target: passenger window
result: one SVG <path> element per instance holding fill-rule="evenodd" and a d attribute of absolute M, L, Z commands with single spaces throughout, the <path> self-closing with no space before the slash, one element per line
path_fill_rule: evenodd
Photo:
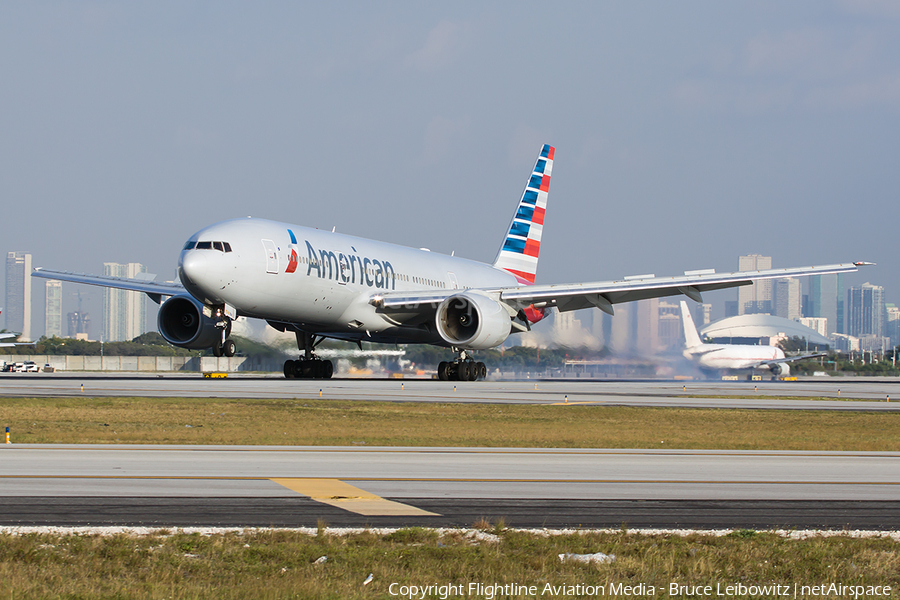
<path fill-rule="evenodd" d="M 224 248 L 225 253 L 232 252 L 232 249 L 229 243 L 227 242 L 223 242 Z"/>
<path fill-rule="evenodd" d="M 220 252 L 224 252 L 223 242 L 217 241 L 213 243 L 214 249 L 220 251 Z"/>
<path fill-rule="evenodd" d="M 212 249 L 212 242 L 208 241 L 201 241 L 203 242 L 198 242 L 196 246 L 196 249 Z"/>

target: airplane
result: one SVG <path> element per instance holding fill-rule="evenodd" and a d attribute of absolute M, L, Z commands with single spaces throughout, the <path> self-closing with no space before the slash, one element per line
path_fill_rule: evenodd
<path fill-rule="evenodd" d="M 34 342 L 3 342 L 5 343 L 0 343 L 0 347 L 14 347 L 20 345 L 34 345 Z M 11 333 L 0 333 L 0 340 L 12 338 L 16 338 L 21 334 Z M 0 308 L 0 314 L 2 314 L 2 308 Z"/>
<path fill-rule="evenodd" d="M 782 349 L 776 346 L 729 344 L 708 344 L 702 342 L 686 302 L 682 300 L 680 305 L 685 338 L 685 347 L 683 355 L 697 364 L 704 371 L 769 369 L 774 377 L 790 375 L 790 362 L 823 356 L 827 353 L 819 353 L 790 357 L 786 357 Z"/>
<path fill-rule="evenodd" d="M 215 356 L 233 356 L 236 344 L 229 338 L 232 322 L 238 317 L 261 318 L 278 331 L 295 333 L 301 359 L 284 362 L 285 378 L 331 378 L 334 365 L 316 355 L 316 346 L 327 338 L 356 342 L 361 349 L 361 341 L 398 344 L 425 343 L 452 348 L 456 358 L 438 364 L 439 380 L 472 381 L 486 377 L 486 365 L 473 359 L 470 352 L 499 346 L 512 334 L 527 331 L 553 310 L 566 311 L 594 307 L 613 315 L 615 303 L 682 294 L 700 302 L 702 292 L 750 284 L 758 279 L 856 271 L 861 262 L 789 269 L 717 274 L 712 270 L 692 271 L 673 277 L 636 276 L 608 282 L 534 285 L 555 149 L 543 144 L 492 264 L 308 227 L 249 217 L 218 222 L 193 233 L 183 246 L 178 261 L 178 281 L 167 282 L 89 275 L 36 268 L 32 276 L 144 292 L 160 305 L 157 323 L 160 334 L 172 345 L 193 349 L 211 348 Z"/>

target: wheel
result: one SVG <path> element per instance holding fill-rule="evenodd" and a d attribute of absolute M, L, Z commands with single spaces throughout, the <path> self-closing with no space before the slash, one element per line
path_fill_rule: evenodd
<path fill-rule="evenodd" d="M 289 379 L 294 378 L 294 362 L 296 361 L 291 360 L 287 360 L 284 364 L 283 370 L 285 378 Z"/>
<path fill-rule="evenodd" d="M 313 363 L 313 377 L 316 379 L 325 379 L 325 362 L 320 360 L 314 360 Z"/>
<path fill-rule="evenodd" d="M 478 363 L 472 362 L 469 365 L 469 376 L 468 381 L 476 381 L 479 376 L 479 370 Z"/>
<path fill-rule="evenodd" d="M 290 361 L 293 363 L 293 374 L 294 378 L 300 379 L 305 378 L 305 372 L 304 363 L 307 361 L 301 360 Z"/>
<path fill-rule="evenodd" d="M 439 380 L 444 381 L 449 381 L 449 364 L 445 361 L 441 361 L 438 366 L 437 372 Z"/>
<path fill-rule="evenodd" d="M 330 360 L 328 361 L 324 361 L 324 372 L 323 379 L 331 379 L 334 372 L 334 368 L 333 364 Z"/>
<path fill-rule="evenodd" d="M 230 340 L 226 340 L 222 348 L 222 351 L 225 357 L 234 357 L 236 350 L 236 346 L 234 342 Z"/>
<path fill-rule="evenodd" d="M 482 380 L 486 378 L 487 371 L 485 363 L 481 362 L 477 362 L 478 368 L 478 379 L 482 379 Z"/>
<path fill-rule="evenodd" d="M 217 345 L 212 348 L 213 355 L 216 357 L 220 357 L 223 355 L 223 351 L 221 346 Z"/>
<path fill-rule="evenodd" d="M 315 374 L 315 368 L 314 361 L 308 360 L 301 360 L 301 369 L 302 375 L 299 377 L 306 379 L 310 379 L 314 378 Z"/>
<path fill-rule="evenodd" d="M 463 362 L 458 363 L 457 374 L 457 381 L 469 381 L 470 366 L 468 362 L 463 361 Z"/>

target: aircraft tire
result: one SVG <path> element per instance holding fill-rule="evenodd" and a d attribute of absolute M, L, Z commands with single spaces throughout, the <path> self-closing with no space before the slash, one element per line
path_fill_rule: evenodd
<path fill-rule="evenodd" d="M 236 352 L 236 346 L 233 340 L 227 339 L 223 345 L 222 349 L 222 353 L 227 357 L 233 357 Z"/>
<path fill-rule="evenodd" d="M 449 381 L 449 364 L 445 361 L 441 361 L 438 366 L 437 372 L 439 380 L 444 381 Z"/>
<path fill-rule="evenodd" d="M 457 372 L 457 379 L 460 381 L 468 381 L 470 372 L 470 366 L 468 362 L 463 361 L 463 362 L 458 363 Z"/>
<path fill-rule="evenodd" d="M 223 355 L 223 351 L 221 346 L 216 345 L 212 348 L 212 352 L 215 357 L 220 357 Z"/>
<path fill-rule="evenodd" d="M 481 362 L 478 362 L 477 365 L 478 369 L 477 374 L 478 372 L 477 379 L 482 379 L 482 380 L 486 378 L 486 373 L 487 371 L 485 363 Z"/>
<path fill-rule="evenodd" d="M 286 379 L 290 379 L 294 378 L 294 360 L 286 360 L 283 369 L 284 375 Z"/>
<path fill-rule="evenodd" d="M 314 377 L 317 379 L 326 379 L 326 361 L 319 360 L 315 360 L 313 363 L 313 367 Z"/>
<path fill-rule="evenodd" d="M 480 371 L 477 363 L 473 362 L 469 364 L 469 374 L 468 381 L 476 381 L 479 377 Z"/>
<path fill-rule="evenodd" d="M 334 367 L 332 362 L 329 360 L 327 361 L 323 361 L 324 370 L 323 374 L 323 378 L 327 379 L 331 379 L 333 375 L 334 371 Z"/>
<path fill-rule="evenodd" d="M 303 363 L 306 361 L 300 360 L 295 360 L 290 362 L 294 363 L 293 364 L 293 374 L 294 378 L 300 379 L 305 378 L 305 371 Z"/>
<path fill-rule="evenodd" d="M 312 361 L 308 360 L 301 360 L 300 362 L 301 364 L 302 378 L 307 379 L 313 379 L 315 375 L 315 366 Z"/>

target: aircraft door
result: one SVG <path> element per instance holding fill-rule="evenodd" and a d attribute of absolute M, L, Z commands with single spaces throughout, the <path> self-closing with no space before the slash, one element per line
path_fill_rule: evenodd
<path fill-rule="evenodd" d="M 278 270 L 278 261 L 276 247 L 272 240 L 264 239 L 262 241 L 266 255 L 266 267 L 268 273 L 277 274 Z"/>
<path fill-rule="evenodd" d="M 451 289 L 459 289 L 459 286 L 458 281 L 456 275 L 452 272 L 448 272 L 448 278 L 450 282 Z"/>

